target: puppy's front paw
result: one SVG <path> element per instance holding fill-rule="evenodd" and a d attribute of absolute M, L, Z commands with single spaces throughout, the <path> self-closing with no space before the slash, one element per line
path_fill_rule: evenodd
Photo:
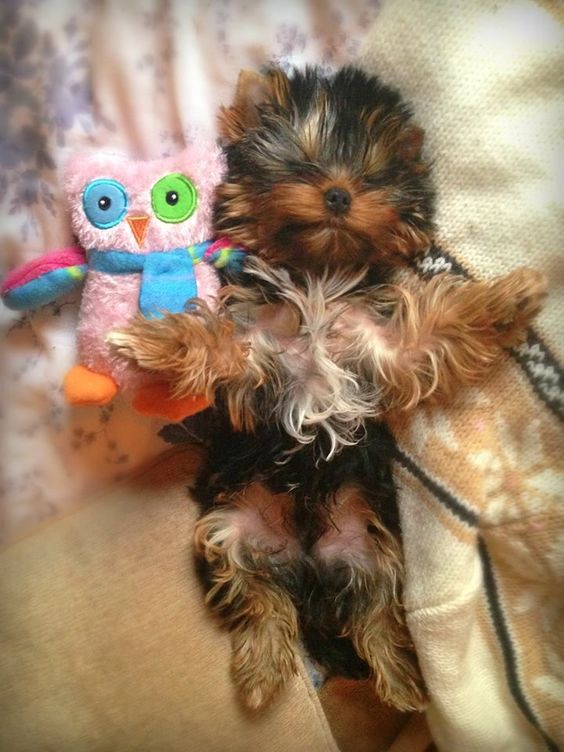
<path fill-rule="evenodd" d="M 122 330 L 113 330 L 107 333 L 105 340 L 110 345 L 123 356 L 136 361 L 136 350 L 139 344 L 138 339 L 135 333 L 128 332 L 128 329 Z"/>
<path fill-rule="evenodd" d="M 136 362 L 140 367 L 152 370 L 164 370 L 158 364 L 164 360 L 170 348 L 170 342 L 162 335 L 168 331 L 162 326 L 161 320 L 150 321 L 141 316 L 137 316 L 129 322 L 125 328 L 112 330 L 106 334 L 105 341 L 113 347 L 120 355 Z"/>
<path fill-rule="evenodd" d="M 502 346 L 509 347 L 519 344 L 524 338 L 526 329 L 541 309 L 546 295 L 547 282 L 543 274 L 535 270 L 527 268 L 520 268 L 505 276 L 491 282 L 494 306 L 499 313 L 495 326 L 499 334 L 499 341 Z"/>

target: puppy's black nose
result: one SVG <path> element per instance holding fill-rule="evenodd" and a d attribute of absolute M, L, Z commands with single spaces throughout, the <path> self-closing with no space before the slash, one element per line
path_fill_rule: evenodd
<path fill-rule="evenodd" d="M 352 199 L 349 192 L 339 187 L 333 187 L 326 191 L 324 195 L 326 205 L 334 214 L 339 215 L 347 213 L 350 208 Z"/>

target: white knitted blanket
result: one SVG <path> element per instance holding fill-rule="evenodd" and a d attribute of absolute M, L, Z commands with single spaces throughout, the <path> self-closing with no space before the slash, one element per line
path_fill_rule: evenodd
<path fill-rule="evenodd" d="M 564 349 L 564 52 L 563 5 L 540 5 L 528 0 L 387 0 L 361 54 L 361 65 L 402 90 L 427 133 L 427 150 L 435 165 L 439 235 L 436 246 L 420 266 L 421 273 L 449 270 L 484 279 L 525 264 L 543 270 L 549 278 L 549 299 L 526 344 L 510 354 L 483 387 L 463 390 L 450 408 L 420 408 L 415 416 L 396 423 L 402 458 L 397 471 L 406 554 L 408 620 L 432 698 L 428 719 L 439 749 L 459 752 L 555 750 L 564 746 L 564 457 L 562 368 Z"/>

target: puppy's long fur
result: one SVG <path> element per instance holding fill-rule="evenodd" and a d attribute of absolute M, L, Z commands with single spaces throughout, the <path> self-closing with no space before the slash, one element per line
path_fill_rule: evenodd
<path fill-rule="evenodd" d="M 168 374 L 178 395 L 199 393 L 216 402 L 221 426 L 211 435 L 208 461 L 194 490 L 203 508 L 196 532 L 196 549 L 207 585 L 207 600 L 233 635 L 233 673 L 246 704 L 257 708 L 269 700 L 293 672 L 299 633 L 312 655 L 331 670 L 354 676 L 371 675 L 380 698 L 404 710 L 424 707 L 425 692 L 402 609 L 403 567 L 395 491 L 390 470 L 395 446 L 383 420 L 391 409 L 413 409 L 424 400 L 453 397 L 461 385 L 479 381 L 495 363 L 504 347 L 516 344 L 540 306 L 545 288 L 541 275 L 524 268 L 489 282 L 469 282 L 443 275 L 426 282 L 391 283 L 389 269 L 406 264 L 431 243 L 433 203 L 428 164 L 421 157 L 422 135 L 397 92 L 349 67 L 328 78 L 313 68 L 289 76 L 275 68 L 264 75 L 242 74 L 233 106 L 221 113 L 229 171 L 217 194 L 216 227 L 253 252 L 242 273 L 228 275 L 217 313 L 200 304 L 196 312 L 150 321 L 139 319 L 126 331 L 113 334 L 113 343 L 143 367 Z"/>

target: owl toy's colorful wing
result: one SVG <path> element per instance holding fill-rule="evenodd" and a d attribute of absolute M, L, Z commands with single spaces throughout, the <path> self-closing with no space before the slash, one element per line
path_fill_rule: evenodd
<path fill-rule="evenodd" d="M 217 269 L 223 269 L 236 270 L 240 268 L 247 253 L 244 249 L 239 246 L 235 246 L 227 237 L 223 236 L 215 240 L 208 240 L 189 246 L 188 251 L 194 264 L 204 262 Z"/>
<path fill-rule="evenodd" d="M 210 243 L 199 245 L 208 245 L 203 251 L 203 260 L 212 265 L 218 269 L 225 268 L 231 270 L 236 270 L 240 268 L 244 259 L 247 254 L 245 250 L 239 246 L 235 246 L 227 237 L 223 236 Z"/>
<path fill-rule="evenodd" d="M 222 237 L 215 240 L 208 240 L 189 246 L 187 251 L 196 270 L 197 288 L 192 294 L 185 297 L 185 301 L 196 296 L 209 303 L 216 300 L 220 282 L 217 270 L 224 269 L 231 271 L 239 269 L 246 254 L 244 250 L 233 245 L 228 238 Z"/>
<path fill-rule="evenodd" d="M 85 254 L 83 250 L 77 247 L 70 247 L 49 253 L 14 270 L 7 275 L 0 288 L 0 294 L 6 306 L 15 310 L 29 310 L 43 306 L 77 287 L 85 277 L 87 266 Z"/>

